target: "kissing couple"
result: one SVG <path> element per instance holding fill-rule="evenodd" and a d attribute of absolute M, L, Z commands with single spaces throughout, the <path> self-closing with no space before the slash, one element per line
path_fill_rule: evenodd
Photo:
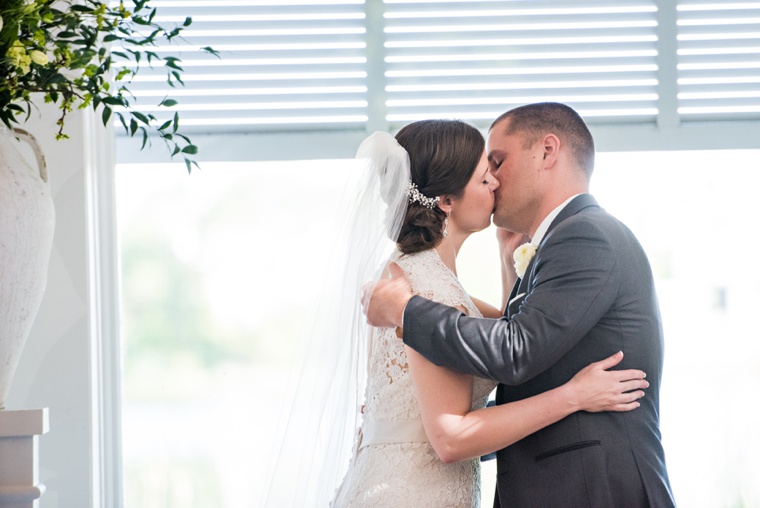
<path fill-rule="evenodd" d="M 663 363 L 663 334 L 652 273 L 645 252 L 629 229 L 602 209 L 588 192 L 595 154 L 593 138 L 578 112 L 561 103 L 537 103 L 514 108 L 493 121 L 485 141 L 477 129 L 457 120 L 427 120 L 408 124 L 394 137 L 384 133 L 374 133 L 361 145 L 357 157 L 367 159 L 386 209 L 380 224 L 395 245 L 382 274 L 366 288 L 362 304 L 369 332 L 335 339 L 365 347 L 364 402 L 347 471 L 331 498 L 318 501 L 334 507 L 480 507 L 480 457 L 495 451 L 498 471 L 495 507 L 675 507 L 667 473 L 659 426 L 659 394 Z M 490 225 L 492 214 L 498 237 L 504 295 L 501 309 L 470 296 L 457 279 L 456 257 L 465 239 Z M 487 397 L 496 388 L 496 406 L 486 407 Z"/>

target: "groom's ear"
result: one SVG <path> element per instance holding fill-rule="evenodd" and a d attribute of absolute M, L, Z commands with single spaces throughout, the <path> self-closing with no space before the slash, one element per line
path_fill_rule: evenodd
<path fill-rule="evenodd" d="M 561 144 L 559 138 L 553 134 L 547 134 L 543 140 L 543 158 L 545 167 L 552 167 L 556 161 Z"/>

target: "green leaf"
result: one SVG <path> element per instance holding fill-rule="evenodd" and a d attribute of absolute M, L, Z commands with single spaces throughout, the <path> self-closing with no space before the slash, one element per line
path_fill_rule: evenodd
<path fill-rule="evenodd" d="M 165 65 L 168 67 L 179 70 L 183 70 L 181 66 L 178 65 L 178 62 L 180 62 L 180 59 L 176 57 L 166 57 L 164 58 L 165 62 Z"/>
<path fill-rule="evenodd" d="M 147 44 L 153 45 L 156 38 L 158 36 L 162 33 L 162 29 L 156 29 L 150 33 L 142 42 L 141 40 L 141 45 L 149 45 Z"/>
<path fill-rule="evenodd" d="M 175 71 L 173 71 L 172 70 L 171 75 L 173 75 L 176 80 L 184 86 L 184 83 L 181 78 L 179 72 Z"/>
<path fill-rule="evenodd" d="M 46 81 L 48 85 L 58 84 L 67 82 L 67 78 L 63 75 L 57 72 L 46 79 L 48 80 Z"/>
<path fill-rule="evenodd" d="M 125 100 L 122 98 L 110 96 L 109 96 L 102 98 L 102 102 L 109 105 L 116 106 L 122 106 L 127 107 L 127 104 L 125 104 Z"/>
<path fill-rule="evenodd" d="M 163 99 L 159 105 L 159 106 L 172 107 L 178 104 L 179 103 L 175 100 L 171 99 Z"/>
<path fill-rule="evenodd" d="M 134 136 L 135 132 L 137 131 L 138 127 L 137 121 L 133 118 L 130 122 L 130 136 Z"/>
<path fill-rule="evenodd" d="M 150 125 L 150 121 L 148 117 L 145 115 L 137 111 L 135 111 L 131 112 L 131 114 L 143 123 L 147 125 Z"/>
<path fill-rule="evenodd" d="M 104 106 L 104 111 L 103 109 L 102 117 L 103 125 L 107 125 L 112 113 L 112 109 L 107 106 Z"/>
<path fill-rule="evenodd" d="M 211 54 L 217 57 L 217 58 L 221 58 L 220 53 L 209 46 L 208 46 L 200 48 L 205 52 Z"/>
<path fill-rule="evenodd" d="M 126 122 L 126 120 L 124 116 L 120 113 L 116 113 L 116 114 L 120 121 L 123 126 L 126 133 L 129 133 L 129 128 Z"/>
<path fill-rule="evenodd" d="M 181 149 L 182 153 L 186 153 L 191 155 L 195 155 L 199 152 L 197 146 L 193 145 L 188 145 Z"/>
<path fill-rule="evenodd" d="M 141 148 L 141 150 L 143 150 L 148 142 L 148 133 L 146 129 L 142 127 L 140 129 L 142 130 L 143 138 Z"/>
<path fill-rule="evenodd" d="M 179 117 L 178 113 L 175 112 L 175 114 L 173 120 L 173 133 L 176 133 L 179 127 Z"/>
<path fill-rule="evenodd" d="M 172 123 L 173 121 L 170 119 L 165 122 L 159 127 L 157 129 L 158 131 L 162 131 L 169 127 Z"/>

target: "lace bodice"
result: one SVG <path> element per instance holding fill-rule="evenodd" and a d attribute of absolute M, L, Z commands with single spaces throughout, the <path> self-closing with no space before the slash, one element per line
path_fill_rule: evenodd
<path fill-rule="evenodd" d="M 370 356 L 368 380 L 365 408 L 365 421 L 413 420 L 422 418 L 414 395 L 411 378 L 409 373 L 403 341 L 398 338 L 391 327 L 374 330 Z M 405 272 L 414 293 L 428 299 L 454 307 L 465 308 L 468 315 L 481 317 L 480 313 L 455 276 L 442 261 L 436 251 L 432 250 L 405 256 L 398 254 L 392 258 Z M 473 408 L 483 407 L 489 394 L 496 384 L 492 381 L 475 378 L 473 390 Z"/>
<path fill-rule="evenodd" d="M 446 465 L 439 459 L 429 443 L 416 443 L 412 442 L 368 446 L 360 449 L 353 459 L 334 506 L 439 506 L 471 507 L 479 505 L 480 493 L 479 458 Z M 372 333 L 363 423 L 421 420 L 420 408 L 415 397 L 403 343 L 392 328 L 378 328 Z M 471 316 L 482 316 L 451 270 L 444 264 L 434 249 L 410 255 L 397 254 L 392 257 L 406 274 L 414 293 L 434 301 L 464 309 Z M 494 381 L 474 378 L 472 409 L 483 408 L 490 393 L 496 385 Z"/>

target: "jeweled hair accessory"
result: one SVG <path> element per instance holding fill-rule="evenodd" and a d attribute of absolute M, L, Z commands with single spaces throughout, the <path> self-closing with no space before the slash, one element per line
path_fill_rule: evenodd
<path fill-rule="evenodd" d="M 422 205 L 427 208 L 432 209 L 436 206 L 439 201 L 440 197 L 431 198 L 426 196 L 420 192 L 416 184 L 410 181 L 407 188 L 407 194 L 411 203 L 418 203 Z"/>

